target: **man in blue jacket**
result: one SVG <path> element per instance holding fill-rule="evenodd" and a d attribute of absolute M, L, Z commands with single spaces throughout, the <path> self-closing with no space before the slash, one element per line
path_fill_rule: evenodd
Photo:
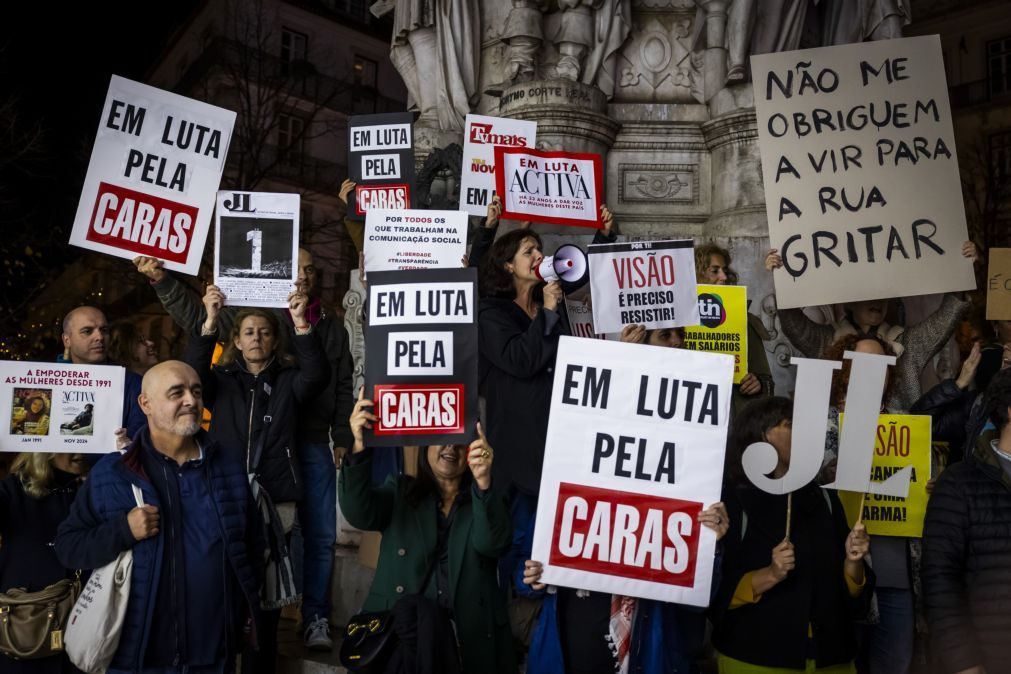
<path fill-rule="evenodd" d="M 183 362 L 169 361 L 155 366 L 144 376 L 139 401 L 148 425 L 135 437 L 124 455 L 108 454 L 96 465 L 74 502 L 69 517 L 60 525 L 55 542 L 56 555 L 67 568 L 93 569 L 113 561 L 122 551 L 133 549 L 133 568 L 127 609 L 119 644 L 108 673 L 131 672 L 206 674 L 233 672 L 235 657 L 248 637 L 254 639 L 258 602 L 258 569 L 264 553 L 244 467 L 230 459 L 199 427 L 203 409 L 200 380 L 196 372 Z M 137 508 L 131 486 L 140 487 L 146 505 Z"/>

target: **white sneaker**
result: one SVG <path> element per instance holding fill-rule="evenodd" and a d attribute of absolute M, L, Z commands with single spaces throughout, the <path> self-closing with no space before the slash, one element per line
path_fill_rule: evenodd
<path fill-rule="evenodd" d="M 304 642 L 306 647 L 311 650 L 328 651 L 332 650 L 333 643 L 329 635 L 329 626 L 327 618 L 322 618 L 315 615 L 306 628 L 304 634 Z"/>

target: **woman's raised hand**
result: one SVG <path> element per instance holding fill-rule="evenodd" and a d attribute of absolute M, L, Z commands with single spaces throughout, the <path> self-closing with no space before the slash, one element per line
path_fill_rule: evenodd
<path fill-rule="evenodd" d="M 350 425 L 354 440 L 352 449 L 352 453 L 358 453 L 365 450 L 364 439 L 364 428 L 372 429 L 372 423 L 378 421 L 370 408 L 374 407 L 372 401 L 364 397 L 364 386 L 360 389 L 358 398 L 350 418 Z"/>
<path fill-rule="evenodd" d="M 718 540 L 722 539 L 729 529 L 729 518 L 725 506 L 722 502 L 717 502 L 700 512 L 697 519 L 700 523 L 716 532 Z"/>
<path fill-rule="evenodd" d="M 777 249 L 770 249 L 767 253 L 764 264 L 766 271 L 773 271 L 783 266 L 783 261 Z"/>
<path fill-rule="evenodd" d="M 494 453 L 483 432 L 482 425 L 478 422 L 477 427 L 478 437 L 469 445 L 467 461 L 477 487 L 483 491 L 489 490 L 491 483 L 491 468 L 494 458 Z"/>
<path fill-rule="evenodd" d="M 221 310 L 224 305 L 226 297 L 217 285 L 209 284 L 202 299 L 207 315 L 207 317 L 203 325 L 203 332 L 210 334 L 216 333 L 217 325 L 217 321 Z"/>
<path fill-rule="evenodd" d="M 631 324 L 624 326 L 620 334 L 620 342 L 635 343 L 641 344 L 645 342 L 646 338 L 646 329 L 644 325 Z"/>
<path fill-rule="evenodd" d="M 302 331 L 306 330 L 310 327 L 308 322 L 305 318 L 305 313 L 308 303 L 308 296 L 300 290 L 296 289 L 290 293 L 288 297 L 289 311 L 296 329 Z"/>
<path fill-rule="evenodd" d="M 557 311 L 563 299 L 563 295 L 559 281 L 553 281 L 544 286 L 543 293 L 543 307 L 552 311 Z"/>

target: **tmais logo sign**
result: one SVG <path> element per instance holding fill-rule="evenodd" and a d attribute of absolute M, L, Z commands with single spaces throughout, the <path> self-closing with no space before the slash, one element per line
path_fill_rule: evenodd
<path fill-rule="evenodd" d="M 478 123 L 472 123 L 469 141 L 472 143 L 519 147 L 526 147 L 526 140 L 522 135 L 514 134 L 497 134 L 493 132 L 493 126 L 490 124 Z"/>

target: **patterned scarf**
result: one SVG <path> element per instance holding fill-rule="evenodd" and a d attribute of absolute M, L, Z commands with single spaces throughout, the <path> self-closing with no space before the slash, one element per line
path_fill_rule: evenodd
<path fill-rule="evenodd" d="M 612 595 L 611 602 L 611 615 L 610 620 L 608 642 L 616 661 L 615 670 L 618 674 L 628 674 L 629 668 L 629 654 L 631 643 L 632 625 L 637 603 L 636 598 L 618 595 Z"/>

